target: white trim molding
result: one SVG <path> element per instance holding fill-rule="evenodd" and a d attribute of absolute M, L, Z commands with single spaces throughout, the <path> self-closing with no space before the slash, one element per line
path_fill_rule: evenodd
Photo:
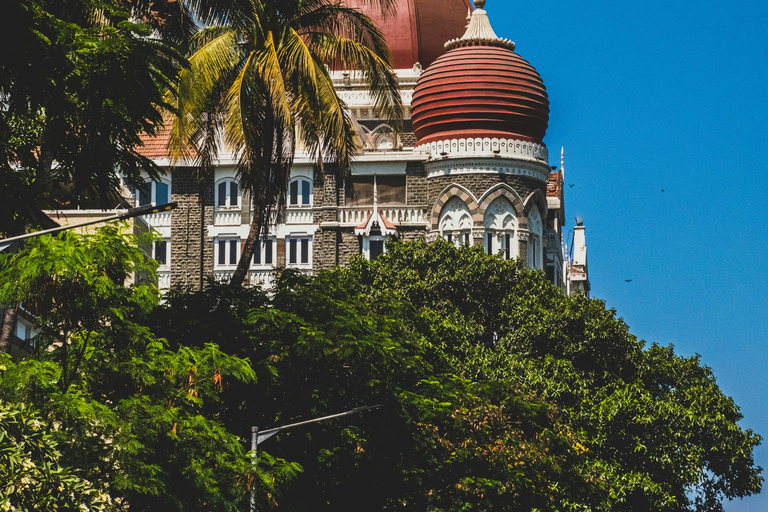
<path fill-rule="evenodd" d="M 433 158 L 463 157 L 470 156 L 492 156 L 510 157 L 540 162 L 548 166 L 548 151 L 545 145 L 523 140 L 491 138 L 471 138 L 447 139 L 419 145 L 414 149 L 414 153 L 426 154 Z"/>
<path fill-rule="evenodd" d="M 546 183 L 550 170 L 546 164 L 530 161 L 524 163 L 510 159 L 492 158 L 463 158 L 435 160 L 424 163 L 428 178 L 464 174 L 505 174 L 530 177 Z"/>

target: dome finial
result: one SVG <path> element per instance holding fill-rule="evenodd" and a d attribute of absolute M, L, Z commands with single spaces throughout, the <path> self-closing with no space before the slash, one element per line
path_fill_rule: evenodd
<path fill-rule="evenodd" d="M 513 42 L 507 39 L 500 38 L 495 34 L 488 18 L 487 12 L 483 9 L 487 0 L 474 0 L 474 4 L 476 9 L 472 12 L 466 32 L 463 37 L 449 41 L 445 45 L 446 49 L 450 50 L 457 47 L 473 44 L 489 45 L 503 47 L 514 51 L 515 47 Z"/>

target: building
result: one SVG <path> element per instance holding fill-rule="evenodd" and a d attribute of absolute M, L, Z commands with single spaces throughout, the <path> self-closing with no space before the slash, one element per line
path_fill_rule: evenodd
<path fill-rule="evenodd" d="M 368 13 L 384 30 L 393 53 L 407 114 L 403 133 L 397 135 L 375 109 L 363 83 L 352 73 L 336 70 L 332 75 L 339 95 L 349 107 L 359 138 L 359 153 L 350 178 L 342 182 L 313 165 L 314 159 L 299 151 L 292 167 L 286 215 L 277 219 L 251 260 L 249 284 L 270 284 L 277 268 L 296 268 L 308 271 L 344 265 L 357 254 L 372 259 L 385 251 L 387 238 L 436 240 L 439 236 L 456 244 L 482 245 L 486 251 L 508 259 L 523 258 L 531 268 L 544 270 L 552 282 L 570 291 L 567 253 L 564 243 L 564 200 L 562 152 L 560 169 L 551 166 L 544 139 L 549 119 L 549 102 L 544 84 L 535 69 L 514 51 L 514 42 L 496 37 L 482 0 L 475 0 L 475 11 L 468 0 L 413 0 L 399 3 L 397 15 L 386 19 L 358 0 L 358 7 Z M 248 234 L 251 215 L 247 193 L 237 182 L 236 155 L 221 154 L 213 177 L 202 186 L 193 179 L 193 162 L 178 162 L 172 171 L 167 149 L 168 130 L 147 141 L 143 153 L 171 171 L 159 182 L 150 182 L 132 198 L 137 205 L 177 201 L 178 209 L 146 219 L 164 238 L 153 249 L 160 266 L 160 287 L 200 287 L 207 276 L 227 282 L 237 265 L 241 245 Z M 583 225 L 580 230 L 584 264 L 579 267 L 580 285 L 573 288 L 588 292 Z"/>

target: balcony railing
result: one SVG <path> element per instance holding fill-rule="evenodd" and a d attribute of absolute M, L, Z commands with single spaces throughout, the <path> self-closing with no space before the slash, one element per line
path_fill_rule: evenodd
<path fill-rule="evenodd" d="M 264 288 L 268 288 L 272 287 L 275 281 L 276 275 L 275 270 L 271 269 L 266 269 L 262 270 L 249 270 L 249 282 L 252 287 L 258 285 Z"/>
<path fill-rule="evenodd" d="M 171 283 L 171 275 L 170 270 L 157 270 L 158 282 L 158 289 L 161 291 L 165 291 L 170 289 Z"/>
<path fill-rule="evenodd" d="M 425 207 L 388 207 L 379 207 L 380 214 L 395 225 L 420 225 L 426 222 L 424 215 Z M 345 225 L 358 225 L 364 222 L 372 212 L 372 206 L 362 207 L 340 208 L 338 212 L 338 223 Z"/>
<path fill-rule="evenodd" d="M 141 217 L 147 224 L 153 227 L 171 227 L 171 218 L 172 212 L 168 211 L 166 212 L 161 212 L 148 215 L 145 215 Z"/>
<path fill-rule="evenodd" d="M 313 211 L 308 208 L 290 208 L 286 210 L 285 220 L 286 224 L 313 224 L 314 218 Z"/>
<path fill-rule="evenodd" d="M 220 226 L 238 226 L 242 224 L 241 213 L 238 209 L 237 211 L 215 211 L 215 225 Z"/>

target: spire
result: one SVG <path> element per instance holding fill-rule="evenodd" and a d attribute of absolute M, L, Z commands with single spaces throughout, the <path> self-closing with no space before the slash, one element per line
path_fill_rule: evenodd
<path fill-rule="evenodd" d="M 483 9 L 485 5 L 485 0 L 473 0 L 476 8 L 472 13 L 466 33 L 461 38 L 448 41 L 445 45 L 446 50 L 450 50 L 457 47 L 475 45 L 483 45 L 503 47 L 511 50 L 515 50 L 515 43 L 508 39 L 499 38 L 495 33 L 491 25 L 486 11 Z"/>
<path fill-rule="evenodd" d="M 564 184 L 565 183 L 564 168 L 564 146 L 561 146 L 561 167 L 560 165 L 561 176 L 563 180 Z"/>
<path fill-rule="evenodd" d="M 378 216 L 378 200 L 377 185 L 376 174 L 374 174 L 373 189 L 373 214 L 374 216 Z"/>

